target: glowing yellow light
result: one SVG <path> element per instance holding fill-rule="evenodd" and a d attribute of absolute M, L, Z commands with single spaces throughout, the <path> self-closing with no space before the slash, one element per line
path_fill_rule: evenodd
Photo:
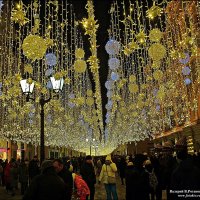
<path fill-rule="evenodd" d="M 21 4 L 16 4 L 16 8 L 18 9 L 21 9 Z"/>

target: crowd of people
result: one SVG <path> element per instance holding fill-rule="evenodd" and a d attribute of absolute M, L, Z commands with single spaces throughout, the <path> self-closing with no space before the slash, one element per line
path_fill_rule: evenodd
<path fill-rule="evenodd" d="M 167 199 L 178 199 L 177 194 L 169 191 L 190 190 L 199 190 L 200 186 L 200 154 L 188 155 L 186 146 L 180 146 L 176 148 L 176 157 L 172 150 L 166 151 L 151 155 L 143 154 L 137 154 L 133 156 L 114 156 L 108 155 L 105 157 L 93 157 L 89 156 L 76 158 L 67 158 L 50 160 L 46 160 L 40 165 L 36 155 L 30 162 L 27 160 L 17 160 L 11 159 L 10 162 L 0 160 L 0 184 L 5 187 L 8 194 L 15 195 L 15 191 L 19 189 L 18 184 L 21 190 L 21 195 L 23 195 L 23 200 L 49 200 L 53 199 L 62 200 L 70 200 L 74 199 L 87 200 L 95 200 L 95 184 L 104 184 L 107 200 L 118 200 L 117 187 L 122 187 L 116 180 L 116 176 L 120 176 L 121 184 L 126 186 L 126 195 L 124 198 L 127 200 L 161 200 L 165 198 L 162 195 L 162 191 L 166 189 Z"/>

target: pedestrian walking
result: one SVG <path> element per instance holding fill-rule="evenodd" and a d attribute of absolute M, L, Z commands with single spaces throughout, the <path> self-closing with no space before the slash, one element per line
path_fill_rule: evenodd
<path fill-rule="evenodd" d="M 53 166 L 53 162 L 49 160 L 46 160 L 45 162 L 44 160 L 41 166 L 41 174 L 33 178 L 29 187 L 25 193 L 23 200 L 69 200 L 67 197 L 67 193 L 66 186 L 63 180 L 57 175 Z"/>
<path fill-rule="evenodd" d="M 94 167 L 93 163 L 92 158 L 89 154 L 87 157 L 86 155 L 85 161 L 81 168 L 80 173 L 83 179 L 87 184 L 90 190 L 90 200 L 94 200 L 95 190 L 96 179 Z M 86 200 L 89 198 L 87 196 Z"/>
<path fill-rule="evenodd" d="M 126 166 L 127 166 L 126 161 L 124 157 L 121 157 L 119 164 L 119 173 L 121 180 L 121 184 L 124 185 L 125 174 Z"/>
<path fill-rule="evenodd" d="M 116 176 L 117 168 L 115 163 L 113 163 L 110 155 L 107 155 L 106 160 L 105 158 L 105 163 L 102 167 L 101 174 L 100 172 L 99 182 L 101 182 L 101 180 L 104 184 L 107 196 L 107 200 L 118 200 L 118 197 L 116 187 Z"/>
<path fill-rule="evenodd" d="M 30 161 L 28 168 L 29 172 L 29 181 L 31 182 L 32 179 L 36 176 L 40 174 L 39 163 L 37 156 L 33 156 L 35 157 Z"/>
<path fill-rule="evenodd" d="M 145 159 L 144 155 L 140 154 L 136 154 L 134 159 L 132 162 L 131 159 L 128 163 L 128 165 L 126 171 L 126 179 L 125 177 L 126 183 L 126 200 L 149 200 L 149 177 L 148 172 L 146 172 L 143 166 L 144 164 Z"/>
<path fill-rule="evenodd" d="M 97 167 L 96 174 L 98 178 L 100 175 L 100 174 L 102 167 L 102 163 L 100 158 L 99 158 L 96 164 L 96 169 Z"/>
<path fill-rule="evenodd" d="M 20 165 L 19 168 L 19 181 L 21 185 L 21 195 L 25 195 L 24 194 L 27 189 L 28 185 L 28 179 L 29 175 L 28 170 L 28 160 L 22 160 Z"/>
<path fill-rule="evenodd" d="M 10 181 L 12 194 L 10 195 L 14 196 L 15 195 L 15 191 L 18 187 L 18 166 L 16 162 L 16 161 L 13 160 L 11 163 L 10 174 Z"/>
<path fill-rule="evenodd" d="M 70 169 L 65 168 L 64 164 L 63 164 L 62 160 L 58 159 L 56 159 L 53 161 L 53 165 L 57 174 L 61 179 L 62 177 L 62 179 L 66 185 L 67 199 L 65 200 L 71 200 L 73 186 L 73 182 L 72 173 L 68 170 Z"/>

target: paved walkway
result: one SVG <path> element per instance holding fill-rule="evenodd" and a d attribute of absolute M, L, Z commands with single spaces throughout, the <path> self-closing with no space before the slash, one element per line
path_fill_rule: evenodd
<path fill-rule="evenodd" d="M 20 194 L 20 190 L 16 191 L 16 195 L 14 196 L 10 196 L 12 195 L 7 194 L 5 188 L 4 188 L 0 186 L 0 200 L 21 200 L 22 198 L 22 196 Z M 96 187 L 95 200 L 106 200 L 106 192 L 104 186 L 104 184 L 100 183 L 102 184 L 96 184 Z M 117 179 L 117 189 L 119 200 L 125 200 L 125 187 L 123 184 L 122 186 L 118 177 Z"/>
<path fill-rule="evenodd" d="M 22 200 L 22 196 L 20 194 L 20 190 L 16 191 L 16 194 L 13 198 L 12 196 L 7 194 L 5 188 L 4 188 L 0 186 L 0 200 Z M 104 186 L 104 184 L 100 183 L 102 184 L 96 184 L 96 187 L 95 200 L 106 200 L 106 194 Z M 119 199 L 117 200 L 125 200 L 125 185 L 121 185 L 121 183 L 119 177 L 117 177 L 117 189 L 118 197 Z M 163 194 L 164 197 L 166 197 L 165 191 Z M 163 198 L 163 200 L 167 199 L 165 198 Z"/>

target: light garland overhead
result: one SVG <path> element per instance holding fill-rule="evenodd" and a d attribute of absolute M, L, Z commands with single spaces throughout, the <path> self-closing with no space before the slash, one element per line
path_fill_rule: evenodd
<path fill-rule="evenodd" d="M 2 24 L 5 28 L 0 31 L 0 61 L 0 111 L 0 116 L 1 138 L 39 145 L 40 137 L 40 130 L 38 129 L 39 119 L 39 96 L 41 93 L 47 97 L 49 96 L 49 92 L 52 88 L 50 76 L 57 80 L 63 77 L 65 83 L 60 100 L 53 100 L 45 106 L 45 112 L 45 144 L 60 147 L 69 147 L 75 150 L 84 152 L 87 145 L 86 138 L 90 137 L 95 139 L 95 145 L 101 146 L 99 140 L 100 133 L 99 128 L 99 122 L 102 117 L 102 112 L 97 110 L 101 107 L 101 101 L 100 90 L 98 82 L 95 94 L 91 91 L 91 82 L 88 75 L 87 63 L 84 59 L 85 54 L 84 49 L 84 45 L 76 19 L 71 6 L 67 2 L 49 1 L 43 1 L 33 0 L 30 4 L 26 5 L 21 1 L 17 4 L 7 2 L 4 6 L 6 17 L 1 18 Z M 27 103 L 22 94 L 19 83 L 24 75 L 30 85 L 34 82 L 35 88 L 33 95 L 36 99 L 36 103 Z M 95 48 L 90 59 L 91 69 L 95 67 Z M 45 17 L 43 22 L 40 18 L 41 12 L 45 11 Z M 94 75 L 96 82 L 98 78 L 96 70 Z M 100 106 L 96 109 L 95 102 Z M 94 102 L 94 96 L 98 96 Z M 39 10 L 42 6 L 44 10 Z M 58 19 L 58 12 L 60 17 Z"/>
<path fill-rule="evenodd" d="M 71 7 L 66 1 L 48 0 L 43 1 L 32 0 L 30 4 L 23 4 L 23 0 L 17 3 L 5 1 L 4 6 L 0 0 L 1 20 L 0 44 L 0 130 L 2 138 L 39 145 L 39 132 L 38 128 L 39 120 L 39 93 L 48 98 L 52 86 L 50 80 L 52 76 L 56 81 L 63 77 L 65 83 L 60 100 L 54 99 L 45 106 L 45 137 L 46 145 L 62 147 L 63 146 L 72 148 L 78 151 L 84 151 L 88 153 L 88 143 L 98 149 L 98 154 L 107 154 L 112 152 L 118 145 L 133 141 L 137 142 L 149 137 L 154 138 L 161 136 L 167 131 L 174 130 L 180 126 L 185 126 L 198 119 L 198 106 L 200 75 L 199 48 L 198 40 L 199 36 L 199 22 L 198 1 L 162 1 L 154 0 L 151 6 L 149 1 L 131 0 L 124 0 L 119 4 L 115 0 L 109 12 L 111 17 L 108 40 L 105 49 L 109 56 L 108 65 L 109 71 L 105 86 L 107 90 L 106 119 L 106 128 L 103 127 L 102 100 L 99 76 L 99 59 L 97 53 L 97 31 L 99 26 L 94 14 L 94 6 L 92 0 L 87 0 L 86 9 L 89 17 L 81 19 L 81 27 L 77 21 Z M 24 76 L 28 83 L 36 85 L 33 95 L 36 99 L 36 103 L 26 103 L 19 86 L 19 82 Z M 85 58 L 85 46 L 79 29 L 84 28 L 85 34 L 89 36 L 91 54 L 89 58 Z M 88 73 L 88 69 L 91 71 L 95 86 L 95 90 L 93 93 Z M 41 11 L 45 17 L 41 19 Z"/>
<path fill-rule="evenodd" d="M 176 129 L 177 126 L 183 126 L 197 119 L 197 103 L 199 88 L 199 65 L 200 63 L 197 59 L 198 47 L 197 41 L 199 29 L 199 15 L 197 9 L 199 4 L 193 1 L 189 2 L 175 1 L 153 1 L 153 6 L 150 7 L 148 1 L 131 0 L 122 2 L 122 6 L 115 1 L 112 5 L 110 10 L 111 18 L 111 23 L 109 31 L 109 40 L 105 48 L 110 57 L 108 62 L 109 70 L 108 79 L 105 84 L 107 91 L 108 103 L 106 106 L 107 111 L 106 118 L 106 145 L 112 144 L 116 147 L 121 144 L 133 141 L 138 141 L 148 137 L 154 138 L 158 136 L 163 135 L 165 131 Z M 121 46 L 119 54 L 114 53 L 107 47 L 115 43 Z M 118 78 L 113 81 L 112 76 L 114 69 L 118 74 Z M 108 102 L 112 101 L 112 105 Z M 120 68 L 117 64 L 120 63 Z M 116 62 L 118 67 L 116 68 Z"/>

